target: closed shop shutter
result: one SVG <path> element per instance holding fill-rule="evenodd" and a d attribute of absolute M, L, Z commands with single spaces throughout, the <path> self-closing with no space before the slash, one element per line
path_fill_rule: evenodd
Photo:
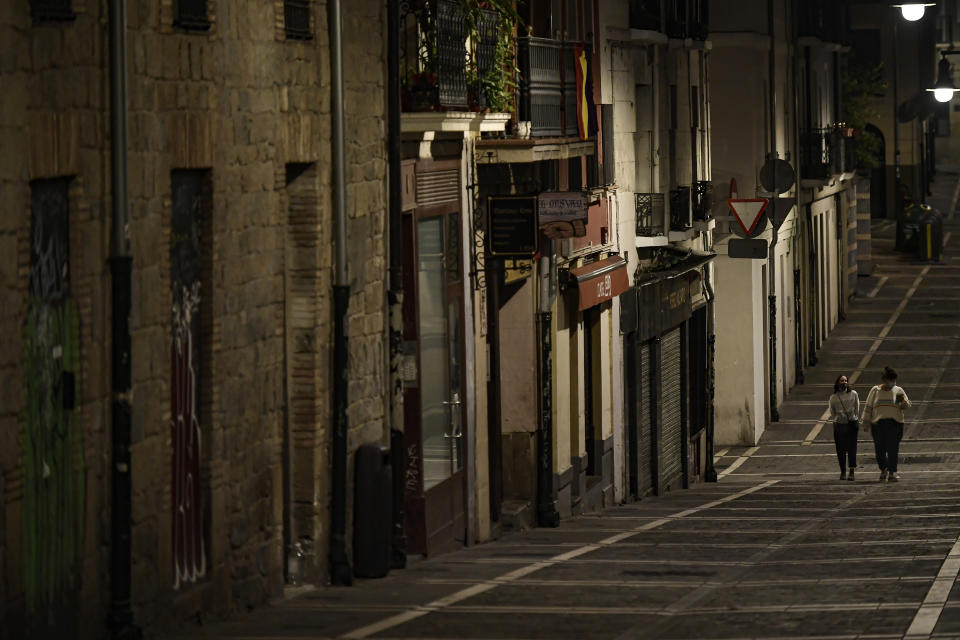
<path fill-rule="evenodd" d="M 638 492 L 639 496 L 646 495 L 653 487 L 653 442 L 651 428 L 651 400 L 650 347 L 649 343 L 642 343 L 639 347 L 641 353 L 639 383 L 637 391 L 640 395 L 638 426 Z"/>
<path fill-rule="evenodd" d="M 661 357 L 660 364 L 662 411 L 661 431 L 662 437 L 660 468 L 661 472 L 660 491 L 678 487 L 682 472 L 681 369 L 681 340 L 680 329 L 677 328 L 664 335 L 661 342 Z"/>

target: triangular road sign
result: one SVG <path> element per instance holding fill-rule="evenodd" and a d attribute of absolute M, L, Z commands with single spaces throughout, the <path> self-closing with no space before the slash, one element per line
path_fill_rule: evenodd
<path fill-rule="evenodd" d="M 749 236 L 753 231 L 763 214 L 768 204 L 768 199 L 763 198 L 755 199 L 731 198 L 727 201 L 730 209 L 743 229 L 745 233 Z"/>

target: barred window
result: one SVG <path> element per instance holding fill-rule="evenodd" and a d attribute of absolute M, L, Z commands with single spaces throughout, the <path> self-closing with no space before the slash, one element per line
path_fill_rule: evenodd
<path fill-rule="evenodd" d="M 34 21 L 66 21 L 75 19 L 75 15 L 72 9 L 72 0 L 31 0 L 31 16 Z"/>
<path fill-rule="evenodd" d="M 288 39 L 299 39 L 308 40 L 313 38 L 310 21 L 310 0 L 284 0 L 284 22 L 285 34 Z"/>
<path fill-rule="evenodd" d="M 210 25 L 208 14 L 207 0 L 175 0 L 175 7 L 174 24 L 179 27 L 186 29 L 197 30 L 205 30 L 209 29 Z"/>

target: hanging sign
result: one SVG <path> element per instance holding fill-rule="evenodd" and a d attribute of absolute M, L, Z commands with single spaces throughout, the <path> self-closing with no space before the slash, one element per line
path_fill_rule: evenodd
<path fill-rule="evenodd" d="M 493 257 L 531 258 L 538 252 L 539 227 L 537 217 L 537 196 L 497 196 L 488 198 L 488 224 L 486 237 L 488 254 Z"/>
<path fill-rule="evenodd" d="M 586 225 L 588 214 L 588 199 L 585 194 L 578 192 L 546 192 L 538 195 L 539 223 L 546 236 L 552 238 L 559 238 L 582 237 L 586 235 Z"/>

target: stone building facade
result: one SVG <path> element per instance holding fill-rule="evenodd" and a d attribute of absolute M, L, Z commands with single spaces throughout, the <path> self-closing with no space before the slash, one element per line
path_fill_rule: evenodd
<path fill-rule="evenodd" d="M 129 235 L 132 253 L 132 609 L 139 624 L 169 623 L 251 607 L 280 592 L 284 581 L 285 545 L 300 541 L 306 557 L 303 580 L 324 582 L 329 528 L 333 231 L 330 46 L 326 2 L 129 2 L 127 21 L 129 144 Z M 0 347 L 0 551 L 2 627 L 42 635 L 80 628 L 101 634 L 110 602 L 110 241 L 110 170 L 108 1 L 45 2 L 4 2 L 0 23 L 5 52 L 0 67 L 0 139 L 0 190 L 7 204 L 0 218 L 0 315 L 5 339 Z M 383 31 L 384 3 L 367 0 L 347 4 L 343 17 L 349 302 L 348 452 L 365 442 L 382 442 L 385 430 L 385 51 L 383 41 L 362 36 Z"/>

